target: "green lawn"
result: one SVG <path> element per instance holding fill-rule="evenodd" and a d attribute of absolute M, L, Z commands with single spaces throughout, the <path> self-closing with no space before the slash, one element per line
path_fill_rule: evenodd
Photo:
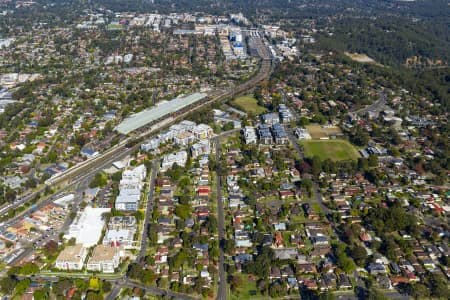
<path fill-rule="evenodd" d="M 360 156 L 358 152 L 355 147 L 351 145 L 348 141 L 336 139 L 337 140 L 312 140 L 302 141 L 301 144 L 303 146 L 304 152 L 306 157 L 318 156 L 321 160 L 330 159 L 334 161 L 345 160 L 355 160 Z"/>
<path fill-rule="evenodd" d="M 124 29 L 124 25 L 120 24 L 108 24 L 107 26 L 107 30 L 122 30 Z"/>
<path fill-rule="evenodd" d="M 260 114 L 264 113 L 268 110 L 267 109 L 259 105 L 258 105 L 257 101 L 253 96 L 249 95 L 245 95 L 237 98 L 232 101 L 232 104 L 238 108 L 248 113 L 257 115 Z"/>
<path fill-rule="evenodd" d="M 250 280 L 248 280 L 248 275 L 246 274 L 234 274 L 237 276 L 241 277 L 242 282 L 242 286 L 234 293 L 230 294 L 230 299 L 234 300 L 241 299 L 249 299 L 258 298 L 262 297 L 256 285 L 256 281 Z"/>

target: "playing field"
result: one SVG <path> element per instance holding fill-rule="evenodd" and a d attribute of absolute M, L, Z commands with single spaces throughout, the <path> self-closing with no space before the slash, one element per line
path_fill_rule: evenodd
<path fill-rule="evenodd" d="M 232 104 L 238 108 L 250 114 L 254 114 L 256 115 L 264 113 L 268 110 L 267 109 L 259 105 L 258 105 L 257 101 L 253 96 L 249 95 L 245 95 L 237 98 L 232 101 Z"/>
<path fill-rule="evenodd" d="M 321 160 L 330 159 L 334 161 L 345 160 L 353 160 L 359 158 L 359 153 L 348 141 L 336 139 L 337 140 L 306 140 L 301 142 L 306 157 L 318 156 Z"/>
<path fill-rule="evenodd" d="M 124 29 L 124 25 L 120 24 L 108 24 L 107 26 L 107 30 L 122 30 Z"/>

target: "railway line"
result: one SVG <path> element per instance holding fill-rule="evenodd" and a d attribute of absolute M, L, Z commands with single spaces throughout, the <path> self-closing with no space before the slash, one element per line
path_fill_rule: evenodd
<path fill-rule="evenodd" d="M 31 211 L 38 209 L 55 200 L 58 196 L 62 196 L 79 182 L 91 178 L 100 170 L 110 165 L 115 161 L 120 160 L 137 150 L 139 147 L 139 141 L 181 120 L 190 114 L 214 103 L 236 97 L 250 90 L 270 75 L 273 65 L 272 59 L 262 59 L 258 74 L 242 84 L 232 88 L 215 90 L 210 92 L 206 98 L 190 106 L 184 108 L 176 112 L 171 113 L 137 130 L 132 134 L 128 136 L 123 135 L 119 136 L 121 140 L 118 144 L 112 147 L 94 158 L 89 159 L 46 181 L 46 185 L 28 194 L 22 200 L 1 209 L 15 209 L 38 195 L 43 195 L 47 187 L 53 188 L 60 187 L 55 195 L 45 198 L 4 222 L 0 223 L 0 229 L 5 228 L 14 224 L 21 218 Z"/>
<path fill-rule="evenodd" d="M 230 89 L 222 90 L 217 90 L 210 92 L 206 98 L 196 103 L 177 111 L 164 116 L 141 128 L 131 135 L 125 138 L 118 144 L 96 157 L 90 159 L 46 181 L 46 185 L 54 187 L 62 184 L 67 185 L 72 183 L 81 177 L 85 177 L 89 173 L 94 172 L 98 172 L 101 166 L 116 161 L 124 152 L 131 153 L 139 147 L 139 143 L 134 143 L 134 141 L 138 141 L 147 137 L 179 121 L 188 115 L 207 106 L 217 102 L 226 100 L 240 95 L 255 87 L 259 83 L 265 79 L 270 75 L 272 68 L 272 61 L 269 59 L 263 59 L 260 66 L 258 74 L 242 84 Z"/>

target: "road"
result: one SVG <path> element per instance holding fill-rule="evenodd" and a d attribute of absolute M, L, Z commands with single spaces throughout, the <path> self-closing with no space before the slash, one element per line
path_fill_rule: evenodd
<path fill-rule="evenodd" d="M 254 77 L 240 85 L 226 90 L 216 90 L 211 92 L 205 101 L 186 108 L 186 111 L 180 111 L 173 114 L 173 116 L 165 116 L 159 120 L 156 120 L 154 125 L 150 124 L 143 129 L 138 131 L 130 137 L 126 138 L 117 145 L 101 154 L 91 159 L 73 167 L 54 178 L 47 181 L 48 186 L 55 187 L 58 185 L 63 185 L 63 189 L 59 190 L 60 195 L 85 178 L 96 174 L 100 170 L 111 165 L 114 162 L 123 158 L 138 149 L 139 144 L 127 148 L 127 142 L 131 141 L 137 138 L 145 138 L 181 120 L 191 113 L 213 103 L 225 100 L 242 94 L 251 89 L 264 79 L 268 78 L 272 70 L 272 61 L 269 59 L 263 59 L 259 72 Z M 38 194 L 43 195 L 47 186 L 44 186 L 28 195 L 21 200 L 7 207 L 1 208 L 6 211 L 20 206 L 29 201 Z M 29 208 L 14 218 L 13 223 L 30 212 L 33 209 Z M 44 206 L 53 200 L 42 201 L 37 204 L 38 208 Z"/>
<path fill-rule="evenodd" d="M 36 203 L 36 206 L 28 209 L 4 224 L 5 228 L 15 224 L 21 218 L 37 209 L 44 206 L 62 196 L 73 188 L 78 187 L 84 182 L 95 176 L 96 173 L 105 168 L 110 166 L 114 162 L 122 159 L 135 151 L 141 145 L 137 144 L 127 147 L 128 142 L 136 140 L 138 138 L 145 138 L 183 119 L 191 113 L 216 102 L 225 100 L 242 94 L 253 88 L 260 82 L 268 78 L 272 70 L 272 60 L 266 57 L 263 57 L 260 69 L 256 75 L 246 82 L 231 89 L 223 90 L 217 90 L 210 93 L 206 100 L 187 108 L 186 111 L 177 111 L 156 121 L 145 128 L 126 138 L 117 145 L 101 154 L 97 157 L 72 168 L 57 177 L 47 181 L 47 186 L 55 187 L 59 185 L 63 186 L 57 193 Z M 227 300 L 226 283 L 226 279 L 224 267 L 224 261 L 223 242 L 225 238 L 224 212 L 222 200 L 220 176 L 217 176 L 218 180 L 218 209 L 219 221 L 218 219 L 220 247 L 219 276 L 220 280 L 217 300 Z M 159 295 L 166 295 L 178 299 L 187 300 L 196 299 L 192 297 L 153 287 L 146 286 L 128 281 L 126 275 L 119 280 L 114 280 L 114 287 L 107 299 L 111 300 L 116 298 L 119 294 L 122 287 L 138 287 L 152 294 Z M 144 225 L 144 231 L 140 251 L 138 255 L 139 260 L 146 254 L 147 244 L 145 237 L 148 227 Z M 231 132 L 227 132 L 216 138 L 216 158 L 220 158 L 219 138 L 237 132 L 237 129 Z M 153 201 L 149 202 L 146 211 L 145 224 L 148 223 Z M 30 200 L 38 193 L 44 194 L 46 187 L 46 185 L 28 196 Z M 157 168 L 153 168 L 152 172 L 152 184 L 156 176 Z M 154 187 L 152 185 L 149 192 L 153 193 Z M 153 194 L 149 195 L 149 201 L 152 201 Z M 24 201 L 29 201 L 27 197 Z"/>
<path fill-rule="evenodd" d="M 378 114 L 383 110 L 387 100 L 387 95 L 383 93 L 380 93 L 380 98 L 376 101 L 370 105 L 356 111 L 353 112 L 356 114 L 362 115 L 370 111 L 376 112 Z"/>
<path fill-rule="evenodd" d="M 220 137 L 213 140 L 215 145 L 216 172 L 217 188 L 217 196 L 218 218 L 218 222 L 219 248 L 220 253 L 219 260 L 219 283 L 217 295 L 217 300 L 227 300 L 226 287 L 226 276 L 224 266 L 224 253 L 225 233 L 225 229 L 224 212 L 223 203 L 221 175 L 218 165 L 218 163 L 220 160 Z"/>
<path fill-rule="evenodd" d="M 220 172 L 216 163 L 216 176 L 217 180 L 216 189 L 218 213 L 218 223 L 219 249 L 219 283 L 217 295 L 217 300 L 227 300 L 227 292 L 226 275 L 224 267 L 224 252 L 225 232 L 224 209 L 223 205 L 222 184 L 222 180 Z M 220 139 L 238 133 L 241 129 L 235 129 L 221 133 L 213 138 L 215 157 L 216 162 L 220 162 Z"/>
<path fill-rule="evenodd" d="M 318 204 L 325 216 L 326 216 L 333 212 L 323 203 L 323 198 L 317 183 L 314 179 L 313 183 L 313 187 L 314 197 L 312 201 Z M 297 140 L 293 134 L 291 129 L 285 126 L 285 130 L 290 141 L 296 151 L 301 159 L 303 159 L 304 155 L 302 150 L 298 144 Z M 401 294 L 394 290 L 384 293 L 384 296 L 388 299 L 397 299 L 399 300 L 410 299 L 410 297 Z M 353 291 L 349 291 L 348 294 L 336 294 L 336 299 L 357 299 Z M 352 275 L 353 275 L 355 279 L 358 286 L 364 289 L 366 288 L 364 282 L 355 270 Z M 337 237 L 340 242 L 344 243 L 341 239 L 337 233 L 338 232 L 336 226 L 333 222 L 328 222 L 336 234 Z"/>
<path fill-rule="evenodd" d="M 72 221 L 69 217 L 68 213 L 66 217 L 63 224 L 60 228 L 50 228 L 46 231 L 42 233 L 42 237 L 33 241 L 33 245 L 31 244 L 27 247 L 23 249 L 25 250 L 7 264 L 9 265 L 14 265 L 19 262 L 23 259 L 31 255 L 34 247 L 37 248 L 41 247 L 51 240 L 58 240 L 60 234 L 65 232 L 70 225 Z M 73 203 L 71 208 L 71 212 L 77 212 L 79 204 L 83 199 L 83 191 L 88 187 L 89 183 L 93 176 L 89 177 L 86 177 L 83 181 L 79 182 L 75 189 L 75 199 Z M 41 203 L 38 207 L 41 207 L 57 199 L 62 193 L 58 193 L 56 198 L 55 196 L 51 197 L 47 200 Z M 15 218 L 8 222 L 3 226 L 8 226 L 8 225 L 16 222 L 19 218 Z"/>
<path fill-rule="evenodd" d="M 137 255 L 136 262 L 140 262 L 143 257 L 145 257 L 146 252 L 148 247 L 148 225 L 150 221 L 154 204 L 154 194 L 155 184 L 158 168 L 158 160 L 154 159 L 152 162 L 152 167 L 149 185 L 149 188 L 147 196 L 147 203 L 145 217 L 143 226 L 143 230 L 141 240 L 141 244 L 139 254 Z"/>

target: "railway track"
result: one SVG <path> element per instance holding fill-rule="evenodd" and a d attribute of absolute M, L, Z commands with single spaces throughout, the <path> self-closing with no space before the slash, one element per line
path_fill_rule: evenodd
<path fill-rule="evenodd" d="M 137 131 L 129 137 L 125 137 L 122 141 L 105 152 L 76 166 L 57 176 L 46 181 L 46 185 L 51 186 L 57 186 L 63 184 L 69 184 L 75 181 L 80 177 L 84 177 L 91 172 L 98 172 L 100 166 L 104 165 L 108 162 L 113 162 L 117 160 L 117 157 L 126 152 L 131 153 L 139 147 L 139 143 L 132 143 L 138 141 L 147 137 L 179 121 L 186 116 L 207 106 L 217 102 L 226 100 L 240 95 L 255 87 L 259 83 L 265 79 L 270 75 L 272 68 L 272 61 L 268 59 L 263 59 L 258 74 L 242 84 L 235 87 L 224 90 L 217 90 L 210 93 L 205 99 L 184 108 L 176 112 L 171 113 L 154 121 Z"/>

